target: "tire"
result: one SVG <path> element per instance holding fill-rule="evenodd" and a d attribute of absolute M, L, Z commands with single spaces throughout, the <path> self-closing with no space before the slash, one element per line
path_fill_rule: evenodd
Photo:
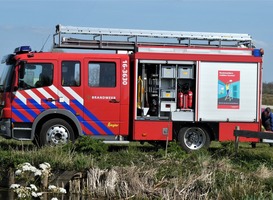
<path fill-rule="evenodd" d="M 208 148 L 210 144 L 210 138 L 207 132 L 204 128 L 196 127 L 184 127 L 180 129 L 178 136 L 178 141 L 181 147 L 187 152 L 188 152 L 201 149 L 202 148 Z"/>
<path fill-rule="evenodd" d="M 65 144 L 69 142 L 70 141 L 74 141 L 74 133 L 72 128 L 70 124 L 64 120 L 59 118 L 55 118 L 48 121 L 42 125 L 41 130 L 39 136 L 39 140 L 40 146 L 51 145 L 56 145 Z"/>

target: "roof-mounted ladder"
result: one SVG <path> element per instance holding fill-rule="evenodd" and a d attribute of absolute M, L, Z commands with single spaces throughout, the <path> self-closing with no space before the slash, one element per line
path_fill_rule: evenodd
<path fill-rule="evenodd" d="M 56 32 L 53 37 L 54 48 L 63 48 L 86 49 L 94 49 L 117 50 L 127 50 L 136 51 L 138 45 L 161 46 L 174 45 L 183 46 L 198 46 L 235 47 L 242 46 L 250 48 L 253 46 L 250 34 L 224 33 L 196 32 L 161 31 L 153 30 L 120 29 L 100 28 L 79 27 L 69 26 L 64 26 L 60 24 L 56 26 Z M 69 37 L 65 37 L 66 36 L 77 35 L 77 38 Z"/>

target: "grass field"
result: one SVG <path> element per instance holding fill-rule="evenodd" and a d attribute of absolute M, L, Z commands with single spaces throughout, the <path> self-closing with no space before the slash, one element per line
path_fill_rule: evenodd
<path fill-rule="evenodd" d="M 69 170 L 74 170 L 82 172 L 88 172 L 95 179 L 94 183 L 85 188 L 85 194 L 94 197 L 118 198 L 155 199 L 263 199 L 267 198 L 272 199 L 273 181 L 273 148 L 267 144 L 259 143 L 253 149 L 249 143 L 240 143 L 237 156 L 234 151 L 234 142 L 229 142 L 223 143 L 213 142 L 208 150 L 201 150 L 189 153 L 185 153 L 175 142 L 171 142 L 167 149 L 167 154 L 165 148 L 156 148 L 148 144 L 131 143 L 127 146 L 109 146 L 86 137 L 81 139 L 74 144 L 70 144 L 56 147 L 46 147 L 38 149 L 29 142 L 20 142 L 12 140 L 0 139 L 0 163 L 2 167 L 2 178 L 7 172 L 5 170 L 11 168 L 16 169 L 17 165 L 26 162 L 36 166 L 40 163 L 47 162 L 51 164 L 52 171 Z"/>

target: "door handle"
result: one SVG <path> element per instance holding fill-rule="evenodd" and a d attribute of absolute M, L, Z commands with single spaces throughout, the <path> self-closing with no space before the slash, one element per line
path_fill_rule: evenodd
<path fill-rule="evenodd" d="M 51 98 L 47 98 L 46 101 L 51 102 L 56 101 L 56 99 Z"/>
<path fill-rule="evenodd" d="M 115 99 L 112 99 L 108 102 L 113 103 L 118 103 L 121 102 Z"/>

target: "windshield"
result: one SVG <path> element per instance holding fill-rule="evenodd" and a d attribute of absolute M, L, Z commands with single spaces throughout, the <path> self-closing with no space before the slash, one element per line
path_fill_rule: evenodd
<path fill-rule="evenodd" d="M 14 62 L 11 62 L 12 55 L 7 55 L 9 56 L 5 56 L 2 61 L 0 67 L 0 92 L 6 91 L 10 91 L 11 85 L 12 71 L 14 67 Z"/>

